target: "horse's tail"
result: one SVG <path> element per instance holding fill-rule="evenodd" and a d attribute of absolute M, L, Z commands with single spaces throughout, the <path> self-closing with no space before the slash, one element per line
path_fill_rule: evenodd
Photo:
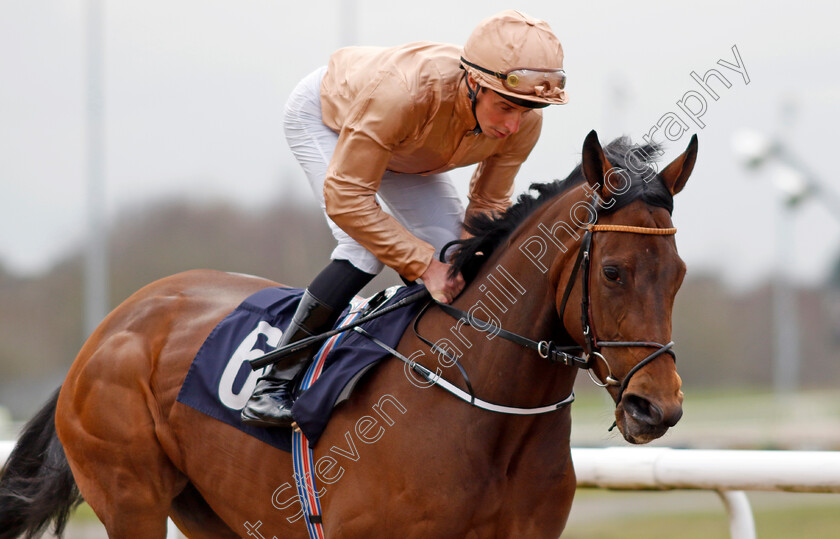
<path fill-rule="evenodd" d="M 32 420 L 27 423 L 7 463 L 0 479 L 0 539 L 11 539 L 26 534 L 27 539 L 38 536 L 50 522 L 54 521 L 56 535 L 61 535 L 71 512 L 82 500 L 71 471 L 62 446 L 56 434 L 55 417 L 58 394 L 57 390 L 54 395 Z"/>

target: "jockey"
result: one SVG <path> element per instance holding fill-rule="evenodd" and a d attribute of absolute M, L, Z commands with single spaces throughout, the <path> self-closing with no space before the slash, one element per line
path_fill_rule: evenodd
<path fill-rule="evenodd" d="M 462 220 L 476 213 L 502 212 L 510 205 L 515 175 L 539 138 L 544 106 L 567 103 L 562 46 L 547 23 L 510 9 L 480 22 L 463 47 L 422 41 L 392 48 L 351 47 L 335 51 L 328 64 L 303 79 L 293 91 L 285 108 L 284 128 L 291 150 L 304 170 L 337 241 L 330 263 L 309 285 L 279 346 L 330 329 L 351 298 L 387 265 L 397 271 L 406 282 L 421 279 L 433 298 L 449 304 L 464 289 L 464 278 L 438 259 L 441 247 L 462 235 Z M 274 365 L 260 378 L 241 416 L 244 423 L 254 426 L 291 426 L 294 381 L 312 359 L 314 347 L 287 357 Z M 447 170 L 479 163 L 469 185 L 469 204 L 465 212 Z"/>

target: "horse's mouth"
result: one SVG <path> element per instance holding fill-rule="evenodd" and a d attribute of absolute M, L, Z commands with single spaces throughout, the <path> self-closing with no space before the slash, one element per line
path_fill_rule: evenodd
<path fill-rule="evenodd" d="M 615 415 L 617 427 L 626 441 L 633 444 L 645 444 L 661 437 L 673 426 L 678 422 L 682 414 L 681 406 L 667 415 L 660 413 L 650 413 L 651 409 L 659 410 L 658 408 L 649 404 L 646 400 L 627 395 L 631 398 L 623 400 L 616 410 Z M 648 406 L 640 406 L 637 401 L 644 401 Z"/>
<path fill-rule="evenodd" d="M 648 429 L 644 432 L 640 431 L 633 432 L 632 430 L 618 426 L 624 438 L 628 443 L 640 445 L 648 443 L 663 436 L 668 431 L 668 427 L 663 427 L 656 429 Z"/>
<path fill-rule="evenodd" d="M 668 431 L 669 427 L 663 425 L 653 426 L 641 423 L 626 414 L 622 414 L 622 418 L 616 417 L 616 424 L 623 437 L 628 443 L 635 444 L 645 444 L 661 437 Z"/>

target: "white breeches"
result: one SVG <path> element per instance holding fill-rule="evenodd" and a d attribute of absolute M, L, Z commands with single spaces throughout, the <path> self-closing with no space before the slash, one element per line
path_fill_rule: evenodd
<path fill-rule="evenodd" d="M 413 234 L 437 248 L 436 257 L 446 243 L 460 236 L 464 209 L 454 185 L 448 174 L 419 175 L 396 173 L 387 170 L 382 178 L 377 198 L 385 211 L 394 217 Z M 323 123 L 320 99 L 320 84 L 327 67 L 321 67 L 300 82 L 289 97 L 285 107 L 284 126 L 286 137 L 292 152 L 303 169 L 322 210 L 326 214 L 323 190 L 327 169 L 338 140 L 338 135 Z M 347 260 L 362 271 L 377 275 L 383 268 L 383 264 L 326 216 L 328 224 L 338 243 L 330 258 Z"/>

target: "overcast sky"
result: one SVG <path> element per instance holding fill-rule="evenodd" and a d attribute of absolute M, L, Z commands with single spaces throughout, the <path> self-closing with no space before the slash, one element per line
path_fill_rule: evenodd
<path fill-rule="evenodd" d="M 104 0 L 105 117 L 107 208 L 109 216 L 175 195 L 198 200 L 227 199 L 254 208 L 288 197 L 310 203 L 312 195 L 282 136 L 281 119 L 284 101 L 298 80 L 326 61 L 334 49 L 349 43 L 389 46 L 422 39 L 462 44 L 478 20 L 511 6 L 548 21 L 564 44 L 570 103 L 547 109 L 542 138 L 517 179 L 517 193 L 533 182 L 563 177 L 577 164 L 584 135 L 594 127 L 605 141 L 624 133 L 639 141 L 669 112 L 681 118 L 690 129 L 673 143 L 659 133 L 653 138 L 667 142 L 666 162 L 680 154 L 693 132 L 700 138 L 699 164 L 675 206 L 678 246 L 692 273 L 710 269 L 721 272 L 731 284 L 758 285 L 775 267 L 779 192 L 772 186 L 772 170 L 747 175 L 732 150 L 732 135 L 745 127 L 784 136 L 791 148 L 829 188 L 840 195 L 840 180 L 833 170 L 840 109 L 840 38 L 836 31 L 839 10 L 833 2 L 760 2 L 572 1 L 485 2 L 358 0 L 341 8 L 339 1 L 294 2 L 253 0 L 147 0 L 127 3 Z M 80 245 L 85 235 L 85 3 L 78 0 L 0 0 L 0 261 L 17 272 L 41 272 L 70 248 Z M 812 282 L 824 278 L 832 261 L 840 257 L 840 215 L 833 215 L 818 200 L 805 202 L 791 218 L 796 245 L 784 255 L 797 279 Z M 691 121 L 677 103 L 692 92 L 705 97 L 704 128 Z M 701 76 L 715 67 L 732 86 L 711 82 L 720 99 L 712 100 L 691 77 L 692 70 Z M 737 63 L 732 48 L 736 46 L 748 77 L 717 62 Z M 454 173 L 464 193 L 470 169 Z M 779 114 L 785 103 L 791 111 L 786 128 Z M 355 18 L 347 17 L 348 5 L 355 8 Z M 702 106 L 695 97 L 687 106 Z"/>

